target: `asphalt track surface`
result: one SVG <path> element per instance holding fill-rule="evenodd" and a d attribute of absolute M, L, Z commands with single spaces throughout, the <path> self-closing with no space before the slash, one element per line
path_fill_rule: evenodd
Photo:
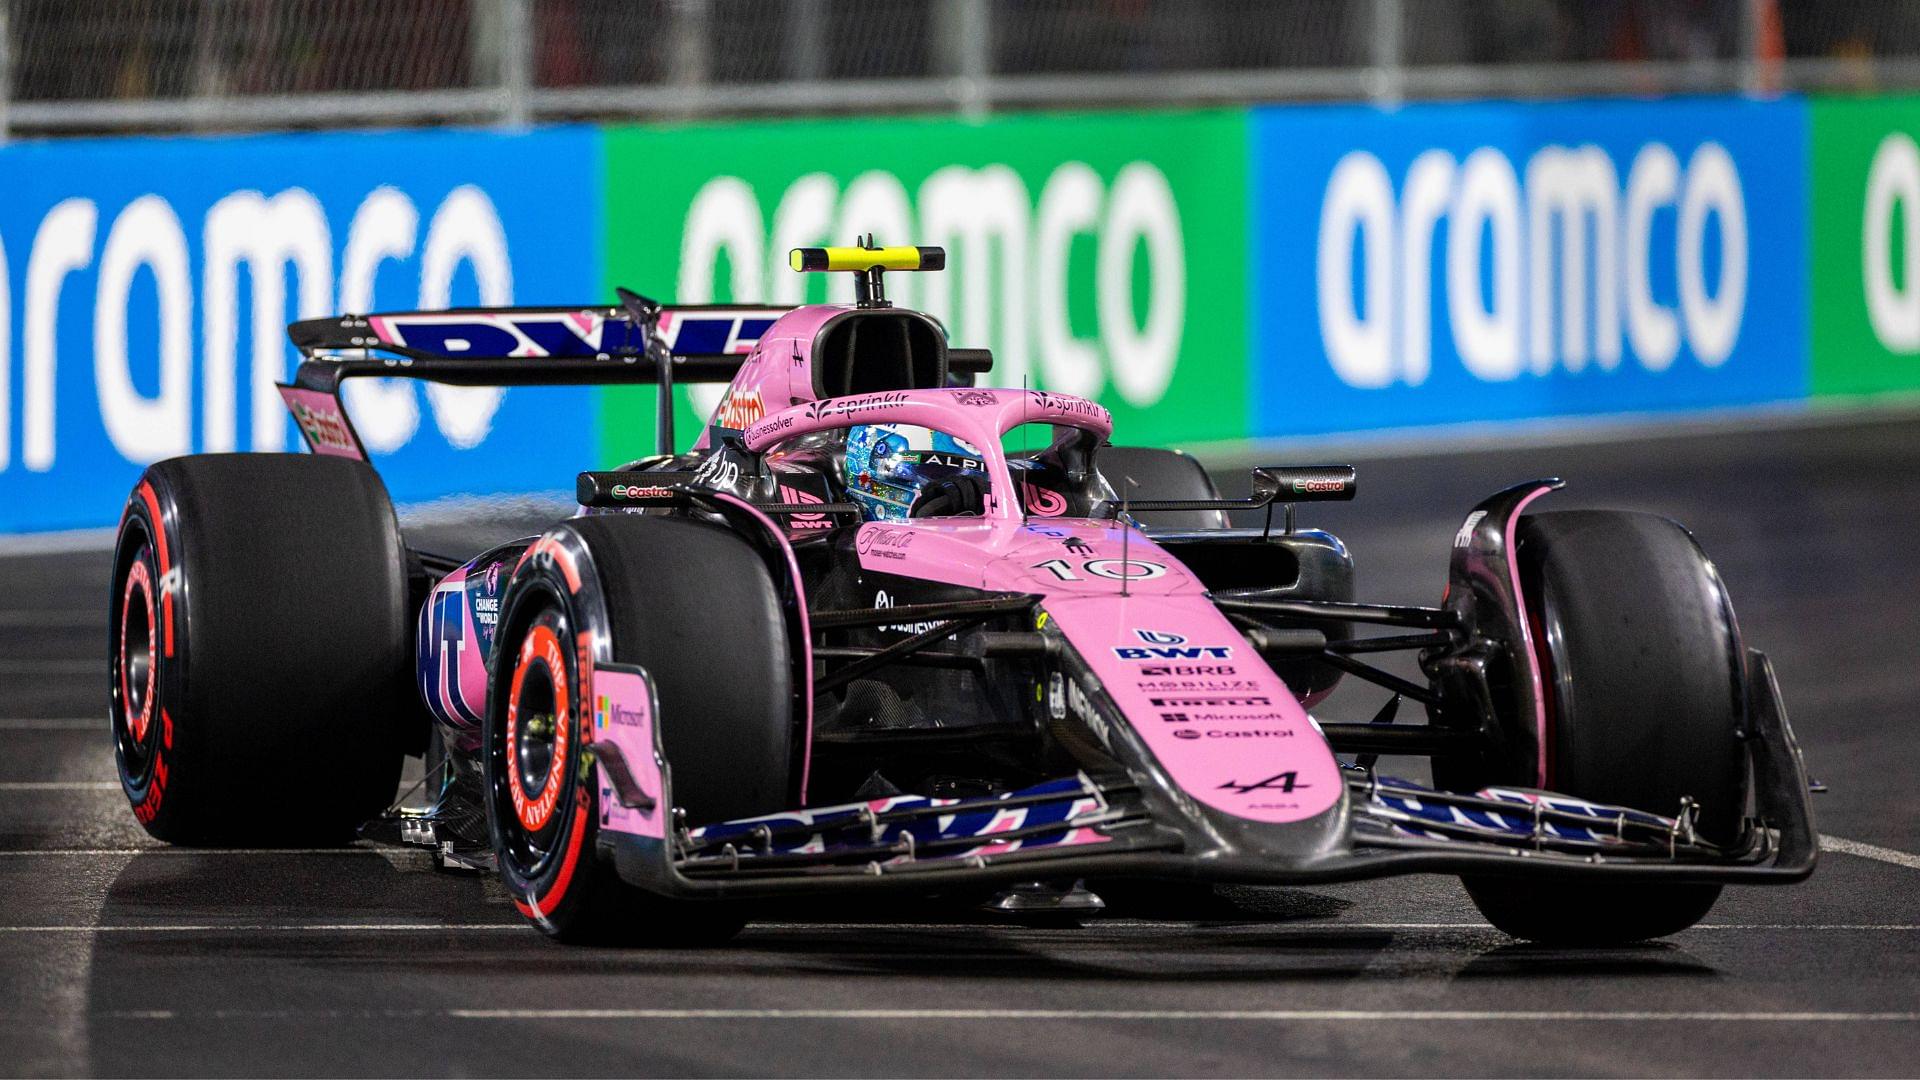
<path fill-rule="evenodd" d="M 719 950 L 605 951 L 552 946 L 523 925 L 492 882 L 437 873 L 419 855 L 379 851 L 193 852 L 159 848 L 140 831 L 116 787 L 104 720 L 104 552 L 0 556 L 0 1074 L 26 1075 L 961 1074 L 1509 1074 L 1912 1075 L 1920 1070 L 1920 751 L 1913 702 L 1920 679 L 1920 421 L 1907 416 L 1830 425 L 1364 461 L 1361 501 L 1303 515 L 1344 535 L 1358 556 L 1364 599 L 1426 602 L 1438 596 L 1448 540 L 1465 509 L 1490 489 L 1546 472 L 1571 481 L 1552 505 L 1645 507 L 1687 521 L 1724 572 L 1750 643 L 1771 653 L 1812 772 L 1833 789 L 1816 800 L 1818 829 L 1833 842 L 1807 885 L 1730 891 L 1704 925 L 1657 944 L 1588 952 L 1520 946 L 1482 924 L 1453 879 L 1422 877 L 1352 885 L 1147 898 L 1079 929 L 1026 927 L 964 912 L 842 903 L 778 912 Z M 1347 709 L 1362 716 L 1379 698 L 1362 688 Z"/>

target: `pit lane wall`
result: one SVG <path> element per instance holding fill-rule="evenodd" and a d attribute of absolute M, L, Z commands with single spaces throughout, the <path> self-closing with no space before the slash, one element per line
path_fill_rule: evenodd
<path fill-rule="evenodd" d="M 1280 107 L 1189 112 L 1017 115 L 977 123 L 921 118 L 457 132 L 77 141 L 0 146 L 0 533 L 111 524 L 141 463 L 183 452 L 295 447 L 271 383 L 291 369 L 284 322 L 343 309 L 604 302 L 616 283 L 680 301 L 845 299 L 847 282 L 785 270 L 785 249 L 862 234 L 949 247 L 951 272 L 890 277 L 891 295 L 942 317 L 961 343 L 995 349 L 998 382 L 1082 393 L 1108 404 L 1126 441 L 1178 445 L 1380 429 L 1744 406 L 1920 390 L 1920 100 L 1694 99 L 1643 102 Z M 468 390 L 368 381 L 348 403 L 397 500 L 557 489 L 583 464 L 609 464 L 652 448 L 651 390 Z M 714 389 L 681 389 L 683 435 L 711 408 Z"/>

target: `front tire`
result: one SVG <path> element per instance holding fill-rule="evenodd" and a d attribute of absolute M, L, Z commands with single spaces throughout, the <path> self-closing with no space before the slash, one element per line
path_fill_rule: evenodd
<path fill-rule="evenodd" d="M 394 796 L 408 734 L 423 720 L 411 682 L 412 642 L 404 549 L 384 485 L 363 462 L 306 455 L 236 454 L 180 457 L 149 466 L 130 498 L 118 532 L 110 601 L 110 716 L 121 785 L 143 827 L 157 839 L 178 844 L 227 845 L 348 842 L 358 826 L 384 809 Z"/>
<path fill-rule="evenodd" d="M 674 804 L 692 825 L 775 812 L 796 804 L 798 749 L 793 723 L 792 672 L 785 618 L 768 567 L 744 540 L 721 527 L 681 518 L 608 515 L 573 519 L 549 532 L 515 576 L 504 601 L 485 733 L 487 809 L 499 874 L 520 911 L 548 936 L 569 943 L 623 945 L 701 945 L 725 941 L 745 924 L 745 913 L 735 904 L 667 899 L 626 883 L 598 853 L 600 784 L 591 759 L 590 648 L 603 636 L 611 660 L 644 668 L 655 691 Z"/>
<path fill-rule="evenodd" d="M 1507 781 L 1674 817 L 1687 797 L 1698 807 L 1697 828 L 1703 839 L 1728 846 L 1740 839 L 1748 803 L 1747 765 L 1739 734 L 1745 715 L 1745 649 L 1723 583 L 1690 534 L 1672 521 L 1655 515 L 1616 511 L 1572 511 L 1524 517 L 1518 525 L 1516 555 L 1548 704 L 1547 771 L 1540 776 L 1538 763 L 1510 763 Z M 1492 924 L 1515 937 L 1554 944 L 1614 944 L 1660 937 L 1691 927 L 1710 911 L 1721 889 L 1715 884 L 1627 884 L 1469 876 L 1463 880 L 1471 899 Z"/>

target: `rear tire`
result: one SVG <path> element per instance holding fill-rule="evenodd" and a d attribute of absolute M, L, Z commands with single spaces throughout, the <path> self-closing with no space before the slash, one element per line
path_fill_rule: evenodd
<path fill-rule="evenodd" d="M 1738 736 L 1745 714 L 1745 652 L 1729 599 L 1713 566 L 1683 527 L 1656 515 L 1616 511 L 1574 511 L 1524 517 L 1517 528 L 1518 563 L 1548 703 L 1547 772 L 1541 777 L 1538 762 L 1511 762 L 1507 781 L 1674 817 L 1686 796 L 1698 805 L 1697 831 L 1712 843 L 1735 844 L 1744 825 L 1748 796 L 1746 757 Z M 1469 876 L 1462 880 L 1476 905 L 1492 924 L 1513 936 L 1555 944 L 1613 944 L 1665 936 L 1692 926 L 1709 912 L 1721 889 L 1715 884 L 1629 884 Z"/>
<path fill-rule="evenodd" d="M 1158 448 L 1108 445 L 1099 448 L 1095 456 L 1098 469 L 1117 493 L 1125 499 L 1154 500 L 1193 500 L 1218 499 L 1220 495 L 1204 466 L 1195 458 L 1181 451 Z M 1143 512 L 1137 516 L 1143 524 L 1160 529 L 1212 529 L 1229 527 L 1230 522 L 1225 512 L 1217 510 Z"/>
<path fill-rule="evenodd" d="M 212 845 L 343 843 L 393 800 L 408 736 L 423 718 L 411 683 L 413 646 L 404 549 L 384 485 L 364 462 L 305 454 L 191 455 L 148 467 L 122 516 L 114 563 L 110 623 L 110 715 L 121 785 L 146 831 L 170 843 Z"/>
<path fill-rule="evenodd" d="M 644 667 L 654 688 L 675 806 L 685 809 L 691 825 L 776 812 L 796 805 L 798 761 L 786 621 L 768 567 L 746 542 L 725 528 L 681 518 L 605 514 L 574 519 L 546 534 L 571 560 L 583 587 L 575 588 L 555 556 L 539 555 L 518 570 L 505 598 L 485 735 L 487 808 L 500 875 L 521 912 L 545 933 L 561 942 L 616 945 L 704 945 L 725 941 L 745 925 L 745 911 L 734 903 L 666 898 L 627 883 L 598 855 L 600 787 L 580 751 L 591 744 L 590 674 L 575 643 L 583 631 L 609 634 L 612 660 Z M 544 715 L 555 717 L 554 733 L 543 748 L 525 721 Z"/>

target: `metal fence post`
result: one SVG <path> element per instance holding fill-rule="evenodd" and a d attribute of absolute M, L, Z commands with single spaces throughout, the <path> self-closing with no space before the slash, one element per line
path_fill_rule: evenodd
<path fill-rule="evenodd" d="M 826 0 L 787 0 L 785 7 L 785 77 L 797 82 L 812 82 L 824 79 L 828 73 L 828 45 Z"/>
<path fill-rule="evenodd" d="M 1397 107 L 1404 100 L 1404 0 L 1373 0 L 1372 11 L 1371 97 L 1376 106 Z"/>
<path fill-rule="evenodd" d="M 0 0 L 0 144 L 4 144 L 10 138 L 9 109 L 13 92 L 11 61 L 12 57 L 10 18 L 11 0 Z"/>
<path fill-rule="evenodd" d="M 534 79 L 534 31 L 531 6 L 533 0 L 500 0 L 501 10 L 498 24 L 500 36 L 500 80 L 505 99 L 502 112 L 503 124 L 513 128 L 522 128 L 531 124 L 530 93 Z"/>
<path fill-rule="evenodd" d="M 694 114 L 705 110 L 698 93 L 711 81 L 711 6 L 708 0 L 675 0 L 670 7 L 668 81 L 674 87 L 686 93 L 687 107 L 681 111 Z"/>
<path fill-rule="evenodd" d="M 935 8 L 935 37 L 951 78 L 952 96 L 961 115 L 970 120 L 983 119 L 989 111 L 990 103 L 987 83 L 992 67 L 992 18 L 989 0 L 946 0 Z"/>

